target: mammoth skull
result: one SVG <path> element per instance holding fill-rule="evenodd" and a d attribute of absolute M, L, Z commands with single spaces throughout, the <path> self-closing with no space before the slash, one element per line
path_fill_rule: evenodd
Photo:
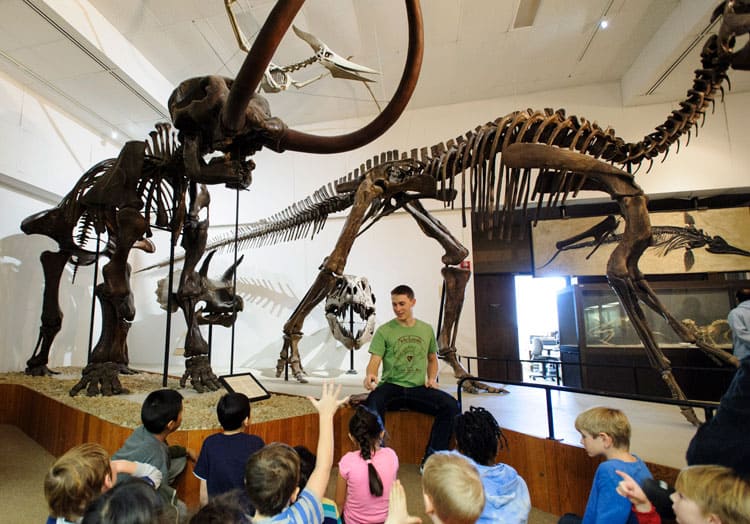
<path fill-rule="evenodd" d="M 358 349 L 372 338 L 375 325 L 375 298 L 368 281 L 366 277 L 360 277 L 349 275 L 344 275 L 337 278 L 334 290 L 327 296 L 325 306 L 326 317 L 334 338 L 340 342 L 349 349 Z"/>

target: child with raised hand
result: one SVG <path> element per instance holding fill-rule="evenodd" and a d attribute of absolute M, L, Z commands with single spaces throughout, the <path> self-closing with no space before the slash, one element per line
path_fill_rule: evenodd
<path fill-rule="evenodd" d="M 681 470 L 675 484 L 675 490 L 670 496 L 674 513 L 678 522 L 682 524 L 738 524 L 750 522 L 750 484 L 737 475 L 730 467 L 712 465 L 695 465 Z M 629 500 L 639 524 L 660 524 L 662 520 L 659 514 L 638 483 L 625 472 L 617 471 L 622 480 L 616 488 L 617 493 Z"/>
<path fill-rule="evenodd" d="M 252 521 L 283 522 L 293 524 L 322 524 L 324 516 L 321 501 L 325 495 L 333 462 L 334 445 L 333 440 L 333 418 L 337 409 L 348 401 L 349 397 L 339 399 L 341 385 L 335 386 L 330 382 L 324 382 L 320 399 L 308 398 L 319 413 L 319 432 L 316 465 L 308 480 L 306 487 L 300 494 L 298 480 L 300 473 L 300 458 L 296 451 L 290 446 L 280 443 L 271 443 L 252 455 L 248 461 L 245 471 L 245 485 L 250 500 L 257 510 Z"/>
<path fill-rule="evenodd" d="M 358 449 L 345 454 L 339 462 L 339 475 L 336 488 L 336 505 L 343 508 L 344 521 L 348 524 L 372 524 L 384 522 L 388 514 L 388 504 L 391 487 L 398 474 L 399 463 L 397 455 L 391 448 L 383 447 L 382 443 L 385 432 L 382 421 L 378 414 L 364 406 L 359 405 L 349 422 L 349 438 Z"/>

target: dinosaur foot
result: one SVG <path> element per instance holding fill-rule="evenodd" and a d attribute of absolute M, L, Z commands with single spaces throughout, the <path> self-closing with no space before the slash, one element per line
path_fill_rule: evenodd
<path fill-rule="evenodd" d="M 140 371 L 132 369 L 125 364 L 120 364 L 118 370 L 119 368 L 119 373 L 122 375 L 133 375 L 138 374 L 141 372 Z"/>
<path fill-rule="evenodd" d="M 192 386 L 198 393 L 202 393 L 210 391 L 216 391 L 222 387 L 218 378 L 214 373 L 210 365 L 209 358 L 205 355 L 199 355 L 186 359 L 185 363 L 186 369 L 180 380 L 180 386 L 184 388 L 189 378 Z"/>
<path fill-rule="evenodd" d="M 127 389 L 123 388 L 119 380 L 119 372 L 120 364 L 109 362 L 102 363 L 92 363 L 85 367 L 82 373 L 82 377 L 76 385 L 69 392 L 70 396 L 74 396 L 85 387 L 87 396 L 95 396 L 100 394 L 104 396 L 109 396 L 129 393 Z"/>
<path fill-rule="evenodd" d="M 462 389 L 466 392 L 475 394 L 483 392 L 489 393 L 502 394 L 506 394 L 511 393 L 502 387 L 491 386 L 482 382 L 471 379 L 464 381 L 462 385 Z M 457 377 L 460 379 L 461 377 Z"/>
<path fill-rule="evenodd" d="M 36 376 L 50 376 L 55 375 L 60 373 L 52 370 L 45 365 L 35 365 L 27 364 L 25 371 L 25 375 Z"/>
<path fill-rule="evenodd" d="M 299 361 L 290 361 L 291 372 L 295 379 L 300 383 L 307 383 L 309 382 L 305 377 L 306 374 Z M 287 361 L 283 358 L 279 358 L 277 362 L 276 371 L 275 377 L 280 378 L 284 372 L 287 365 Z"/>

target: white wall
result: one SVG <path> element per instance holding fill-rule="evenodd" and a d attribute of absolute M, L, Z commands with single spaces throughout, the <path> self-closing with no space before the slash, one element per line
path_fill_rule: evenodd
<path fill-rule="evenodd" d="M 252 221 L 269 215 L 311 194 L 316 188 L 347 173 L 374 154 L 393 148 L 408 150 L 447 140 L 516 109 L 565 107 L 568 112 L 614 127 L 625 140 L 638 140 L 661 122 L 676 105 L 662 104 L 632 108 L 621 108 L 619 87 L 615 83 L 540 93 L 407 112 L 390 132 L 371 145 L 354 152 L 330 156 L 262 152 L 256 156 L 257 166 L 251 190 L 240 195 L 240 223 Z M 246 260 L 239 268 L 239 288 L 247 303 L 236 327 L 235 370 L 246 367 L 261 368 L 270 374 L 282 345 L 282 326 L 310 285 L 323 258 L 330 252 L 344 220 L 335 216 L 315 239 L 244 251 Z M 346 272 L 368 277 L 376 293 L 379 321 L 390 319 L 389 290 L 398 283 L 410 283 L 417 293 L 416 316 L 435 324 L 438 311 L 442 252 L 437 244 L 423 235 L 408 215 L 398 214 L 385 219 L 356 241 Z M 742 126 L 750 115 L 750 93 L 730 94 L 691 141 L 690 147 L 671 152 L 666 162 L 636 176 L 647 193 L 658 193 L 747 186 L 750 142 Z M 154 300 L 155 282 L 167 272 L 159 269 L 135 275 L 133 284 L 138 313 L 129 338 L 131 363 L 160 366 L 163 358 L 165 315 Z M 309 372 L 324 375 L 340 373 L 349 368 L 348 352 L 334 342 L 319 307 L 311 313 L 305 325 L 301 348 L 303 363 Z M 211 236 L 226 231 L 221 225 L 234 224 L 235 194 L 222 187 L 211 188 Z M 457 345 L 460 353 L 475 354 L 473 289 L 470 281 Z M 38 311 L 29 303 L 29 310 L 10 324 L 6 314 L 0 320 L 2 332 L 23 330 L 23 337 L 35 340 Z M 34 341 L 6 343 L 0 370 L 21 369 Z M 221 374 L 229 369 L 229 329 L 214 329 L 214 368 Z M 460 212 L 443 211 L 439 204 L 427 205 L 470 250 L 470 231 L 461 228 Z M 17 257 L 25 265 L 33 262 L 39 251 L 37 243 L 26 245 L 18 238 L 8 252 L 3 241 L 1 255 Z M 133 254 L 131 262 L 137 268 L 168 258 L 168 246 L 162 234 L 154 255 Z M 362 122 L 332 122 L 304 129 L 329 134 L 357 128 Z M 184 343 L 185 327 L 179 314 L 173 316 L 171 349 Z M 230 252 L 215 259 L 211 273 L 218 275 L 232 262 Z M 87 324 L 88 309 L 80 305 L 65 318 L 77 318 L 80 324 Z M 38 280 L 29 280 L 27 295 L 40 302 L 41 290 Z M 69 337 L 53 353 L 52 366 L 63 363 L 59 354 L 72 345 Z M 9 206 L 18 209 L 19 222 L 30 207 L 10 196 Z M 356 354 L 356 368 L 362 372 L 367 356 L 365 348 Z M 182 370 L 182 357 L 171 357 L 170 370 Z M 82 364 L 79 350 L 70 356 L 71 364 Z M 90 270 L 75 289 L 90 285 Z M 41 140 L 52 140 L 55 134 L 47 127 Z M 81 291 L 77 305 L 89 299 L 88 291 Z M 71 183 L 86 168 L 72 169 Z M 16 307 L 3 295 L 3 310 Z M 20 248 L 26 254 L 18 257 L 13 253 Z M 8 161 L 8 151 L 0 157 Z"/>

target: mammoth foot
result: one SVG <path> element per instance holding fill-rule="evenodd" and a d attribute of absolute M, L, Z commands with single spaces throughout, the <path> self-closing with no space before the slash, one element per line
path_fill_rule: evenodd
<path fill-rule="evenodd" d="M 103 363 L 92 363 L 85 367 L 82 373 L 82 377 L 76 385 L 75 384 L 69 393 L 72 397 L 85 388 L 87 396 L 95 396 L 99 394 L 105 396 L 109 396 L 129 393 L 127 389 L 123 388 L 119 380 L 120 365 L 112 362 L 105 362 Z"/>
<path fill-rule="evenodd" d="M 120 374 L 125 375 L 133 375 L 138 374 L 141 372 L 140 371 L 132 369 L 125 364 L 120 364 L 118 368 Z"/>
<path fill-rule="evenodd" d="M 288 363 L 291 365 L 291 370 L 292 374 L 296 380 L 300 383 L 308 383 L 308 380 L 303 376 L 306 374 L 299 360 L 293 360 Z M 280 377 L 284 372 L 287 365 L 287 360 L 283 358 L 279 358 L 277 362 L 276 371 L 276 378 Z"/>
<path fill-rule="evenodd" d="M 180 380 L 180 386 L 184 387 L 189 378 L 192 386 L 198 393 L 202 393 L 210 391 L 216 391 L 222 387 L 218 378 L 214 373 L 210 365 L 209 358 L 205 355 L 201 355 L 189 358 L 185 361 L 186 370 Z"/>

